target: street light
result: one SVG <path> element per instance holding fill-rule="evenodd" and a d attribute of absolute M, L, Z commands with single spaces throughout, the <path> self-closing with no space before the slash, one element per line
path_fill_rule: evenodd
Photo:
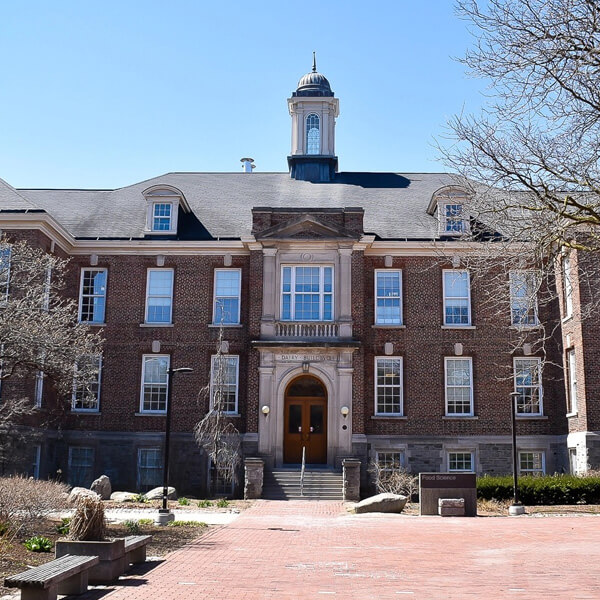
<path fill-rule="evenodd" d="M 513 392 L 510 394 L 511 400 L 510 404 L 511 412 L 511 424 L 512 446 L 512 459 L 513 481 L 513 503 L 509 508 L 509 515 L 520 515 L 525 513 L 525 509 L 518 499 L 518 473 L 516 435 L 516 418 L 517 398 L 521 395 L 520 392 Z"/>
<path fill-rule="evenodd" d="M 194 369 L 187 367 L 182 367 L 175 369 L 167 369 L 168 380 L 167 383 L 167 404 L 165 434 L 164 461 L 163 474 L 163 484 L 162 507 L 159 511 L 159 514 L 156 522 L 160 525 L 166 525 L 169 521 L 174 520 L 174 515 L 169 510 L 167 506 L 168 497 L 169 469 L 169 459 L 171 424 L 172 400 L 172 381 L 176 373 L 190 373 Z"/>

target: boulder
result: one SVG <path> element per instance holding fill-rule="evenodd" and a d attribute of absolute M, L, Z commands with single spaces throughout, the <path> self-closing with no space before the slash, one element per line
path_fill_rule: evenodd
<path fill-rule="evenodd" d="M 377 495 L 367 498 L 356 504 L 354 508 L 355 513 L 381 512 L 392 513 L 401 513 L 407 502 L 408 498 L 404 496 L 388 493 L 382 493 Z"/>
<path fill-rule="evenodd" d="M 105 475 L 101 475 L 98 479 L 94 480 L 90 488 L 91 490 L 95 492 L 104 500 L 110 499 L 112 490 L 111 483 L 109 477 Z"/>
<path fill-rule="evenodd" d="M 110 500 L 117 502 L 132 502 L 134 498 L 137 494 L 130 492 L 119 491 L 113 492 L 110 496 Z"/>
<path fill-rule="evenodd" d="M 162 486 L 153 489 L 146 493 L 145 495 L 149 500 L 153 500 L 162 499 L 163 493 L 163 487 Z M 167 496 L 169 500 L 177 500 L 177 493 L 175 487 L 168 487 L 168 492 Z"/>
<path fill-rule="evenodd" d="M 70 505 L 74 505 L 80 497 L 88 497 L 98 499 L 101 497 L 96 493 L 89 489 L 81 487 L 74 487 L 71 491 L 67 499 L 67 503 Z"/>

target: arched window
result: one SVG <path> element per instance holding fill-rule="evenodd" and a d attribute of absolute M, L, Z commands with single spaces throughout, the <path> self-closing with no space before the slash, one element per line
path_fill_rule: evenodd
<path fill-rule="evenodd" d="M 318 114 L 311 113 L 306 118 L 306 142 L 307 154 L 320 154 L 320 120 Z"/>

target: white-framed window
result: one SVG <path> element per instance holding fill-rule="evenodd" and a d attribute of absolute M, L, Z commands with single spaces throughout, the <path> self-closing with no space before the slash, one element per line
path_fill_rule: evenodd
<path fill-rule="evenodd" d="M 165 413 L 167 409 L 168 377 L 168 373 L 170 362 L 170 355 L 143 355 L 142 374 L 142 380 L 140 406 L 140 412 L 145 413 Z"/>
<path fill-rule="evenodd" d="M 403 416 L 403 381 L 402 357 L 375 357 L 375 415 L 380 416 Z"/>
<path fill-rule="evenodd" d="M 44 370 L 37 370 L 35 375 L 34 396 L 34 404 L 36 408 L 41 408 L 43 399 L 44 379 Z"/>
<path fill-rule="evenodd" d="M 161 449 L 157 447 L 150 447 L 148 448 L 138 448 L 137 463 L 137 488 L 141 493 L 162 485 L 163 473 L 163 453 Z"/>
<path fill-rule="evenodd" d="M 102 359 L 101 355 L 92 355 L 79 358 L 75 366 L 74 373 L 72 400 L 72 410 L 79 412 L 98 412 L 99 408 L 102 366 Z"/>
<path fill-rule="evenodd" d="M 106 297 L 107 269 L 103 268 L 82 268 L 81 273 L 79 307 L 79 321 L 94 324 L 104 323 L 105 319 Z"/>
<path fill-rule="evenodd" d="M 471 321 L 470 279 L 468 271 L 464 270 L 454 270 L 444 269 L 443 274 L 444 316 L 444 325 L 449 326 L 471 326 Z"/>
<path fill-rule="evenodd" d="M 173 281 L 174 272 L 173 269 L 160 269 L 150 268 L 147 273 L 146 308 L 145 323 L 169 324 L 172 322 Z"/>
<path fill-rule="evenodd" d="M 545 474 L 545 451 L 518 451 L 519 465 L 519 473 L 523 475 L 532 474 Z"/>
<path fill-rule="evenodd" d="M 447 202 L 440 204 L 439 210 L 441 210 L 441 232 L 448 235 L 458 235 L 464 233 L 466 230 L 466 224 L 463 205 L 458 202 Z"/>
<path fill-rule="evenodd" d="M 211 358 L 211 405 L 213 409 L 220 410 L 226 414 L 238 414 L 239 362 L 239 356 L 233 355 L 213 355 Z"/>
<path fill-rule="evenodd" d="M 241 269 L 215 269 L 214 280 L 213 324 L 231 325 L 240 323 Z"/>
<path fill-rule="evenodd" d="M 541 415 L 543 410 L 542 401 L 541 358 L 514 358 L 514 383 L 515 391 L 519 394 L 516 398 L 516 414 L 528 416 L 535 415 Z"/>
<path fill-rule="evenodd" d="M 568 407 L 568 412 L 571 414 L 576 414 L 578 410 L 577 405 L 577 380 L 576 357 L 575 349 L 573 348 L 567 350 L 566 356 L 567 370 L 567 385 Z"/>
<path fill-rule="evenodd" d="M 316 113 L 312 113 L 306 116 L 306 153 L 313 155 L 320 154 L 320 118 Z"/>
<path fill-rule="evenodd" d="M 510 284 L 511 324 L 517 326 L 534 326 L 538 324 L 537 288 L 537 280 L 535 271 L 527 270 L 509 272 Z"/>
<path fill-rule="evenodd" d="M 473 383 L 472 358 L 468 357 L 462 357 L 458 358 L 450 357 L 445 357 L 445 388 L 446 416 L 471 416 L 474 414 L 473 407 Z"/>
<path fill-rule="evenodd" d="M 290 321 L 332 321 L 334 316 L 333 311 L 333 266 L 282 266 L 281 320 Z"/>
<path fill-rule="evenodd" d="M 157 232 L 168 232 L 172 231 L 172 222 L 174 207 L 173 202 L 152 202 L 152 231 Z"/>
<path fill-rule="evenodd" d="M 30 470 L 31 476 L 35 479 L 39 479 L 40 474 L 41 444 L 35 444 L 32 449 L 32 457 L 31 472 Z"/>
<path fill-rule="evenodd" d="M 3 244 L 0 248 L 0 302 L 4 302 L 8 300 L 9 292 L 10 273 L 11 263 L 11 247 Z"/>
<path fill-rule="evenodd" d="M 450 472 L 474 472 L 474 452 L 466 450 L 456 450 L 447 452 L 448 470 Z"/>
<path fill-rule="evenodd" d="M 379 325 L 402 325 L 402 270 L 385 270 L 375 270 L 375 323 Z"/>
<path fill-rule="evenodd" d="M 94 454 L 94 449 L 90 447 L 70 446 L 69 451 L 68 463 L 69 471 L 68 481 L 71 486 L 76 487 L 84 487 L 89 488 L 93 480 Z"/>
<path fill-rule="evenodd" d="M 573 288 L 571 264 L 569 255 L 566 254 L 562 256 L 561 264 L 562 270 L 562 278 L 563 306 L 564 318 L 571 317 L 573 313 L 573 301 L 572 297 L 573 293 Z"/>

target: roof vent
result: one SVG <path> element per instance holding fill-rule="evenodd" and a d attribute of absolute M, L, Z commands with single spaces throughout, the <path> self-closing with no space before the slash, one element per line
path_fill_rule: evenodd
<path fill-rule="evenodd" d="M 254 159 L 250 158 L 241 158 L 243 172 L 246 173 L 252 173 L 253 169 L 255 168 L 255 164 L 253 164 Z"/>

